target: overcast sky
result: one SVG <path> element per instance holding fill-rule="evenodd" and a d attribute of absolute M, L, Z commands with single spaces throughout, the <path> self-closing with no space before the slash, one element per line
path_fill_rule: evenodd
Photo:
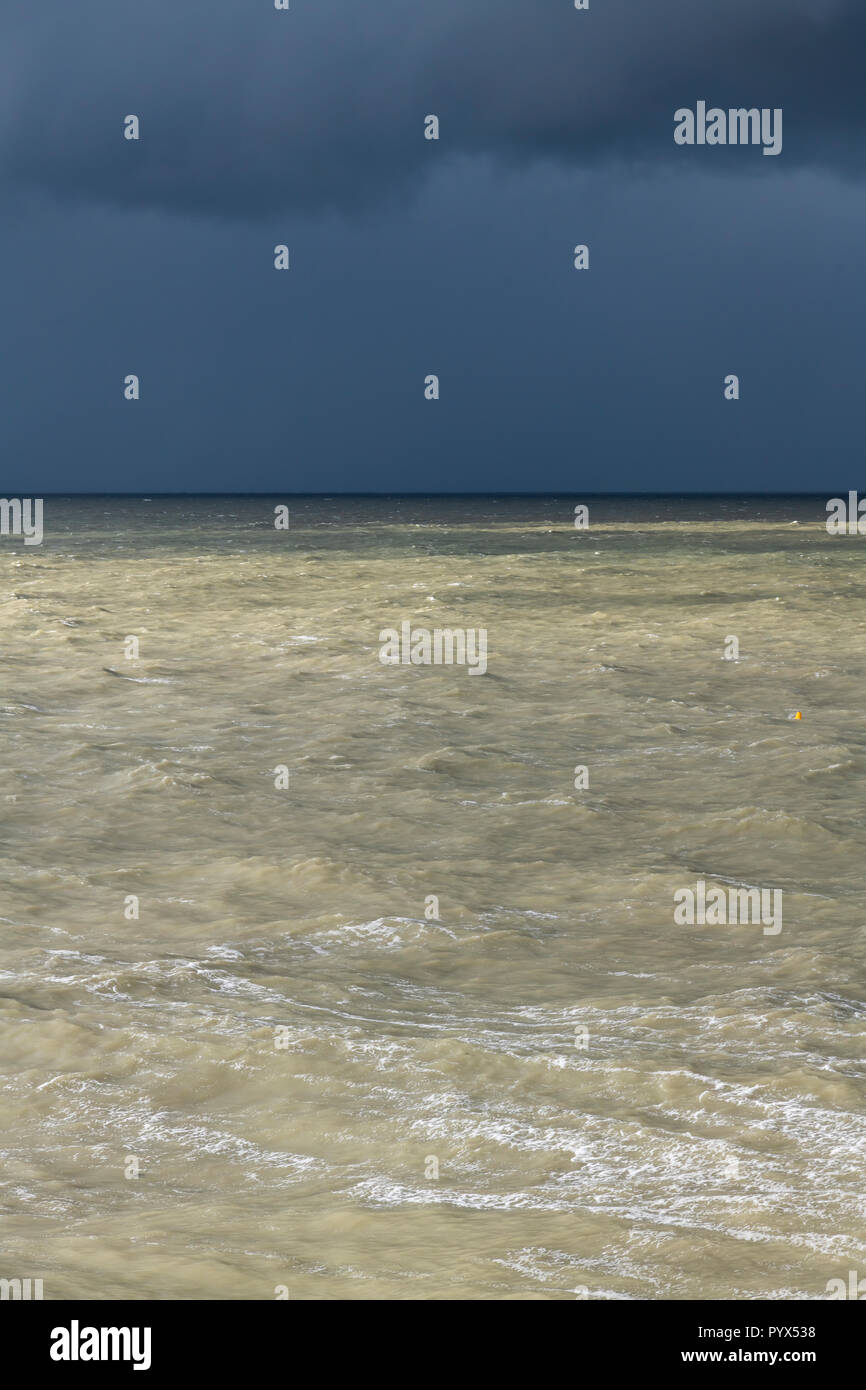
<path fill-rule="evenodd" d="M 563 0 L 295 0 L 284 13 L 269 0 L 33 0 L 0 8 L 0 337 L 0 422 L 4 495 L 83 491 L 820 491 L 858 487 L 866 394 L 866 289 L 861 267 L 866 228 L 866 4 L 861 0 L 592 0 L 586 13 Z M 673 140 L 675 110 L 704 101 L 716 107 L 782 108 L 784 143 L 775 159 L 756 148 L 679 147 Z M 124 377 L 140 376 L 141 400 L 124 401 Z M 289 245 L 291 270 L 274 270 L 275 244 Z M 590 246 L 590 270 L 573 269 L 575 244 Z M 740 376 L 740 400 L 724 400 L 726 375 Z M 140 140 L 123 139 L 126 115 L 140 117 Z M 424 140 L 426 115 L 440 117 L 440 140 Z M 427 375 L 439 375 L 440 400 L 424 400 Z"/>

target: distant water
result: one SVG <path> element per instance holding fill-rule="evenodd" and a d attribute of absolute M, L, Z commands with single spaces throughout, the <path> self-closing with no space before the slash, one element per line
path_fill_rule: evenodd
<path fill-rule="evenodd" d="M 46 1298 L 273 1298 L 279 1285 L 293 1298 L 824 1298 L 828 1280 L 866 1273 L 864 1054 L 866 1039 L 866 723 L 866 539 L 827 536 L 822 499 L 590 500 L 590 530 L 573 529 L 574 499 L 341 499 L 290 499 L 291 530 L 273 530 L 274 499 L 46 500 L 43 546 L 0 538 L 3 783 L 0 1151 L 3 1277 L 43 1277 Z M 784 927 L 674 925 L 673 893 L 702 881 L 783 889 Z M 381 664 L 378 632 L 402 623 L 488 629 L 489 670 Z M 739 661 L 722 659 L 728 637 L 739 638 Z M 139 660 L 125 658 L 126 637 L 139 638 Z M 575 766 L 588 768 L 589 787 L 575 790 Z"/>

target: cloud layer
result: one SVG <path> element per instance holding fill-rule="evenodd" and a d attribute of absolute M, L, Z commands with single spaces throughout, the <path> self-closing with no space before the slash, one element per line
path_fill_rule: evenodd
<path fill-rule="evenodd" d="M 484 154 L 520 165 L 549 159 L 584 166 L 606 161 L 692 163 L 744 173 L 758 151 L 678 149 L 673 142 L 673 111 L 702 98 L 719 106 L 782 107 L 786 116 L 783 159 L 760 164 L 818 164 L 858 175 L 866 168 L 866 86 L 862 79 L 862 55 L 866 48 L 866 9 L 861 0 L 731 0 L 700 6 L 693 0 L 592 0 L 589 12 L 575 11 L 570 0 L 368 0 L 293 0 L 289 13 L 260 0 L 79 0 L 74 7 L 20 6 L 0 18 L 3 75 L 0 100 L 0 170 L 10 185 L 107 203 L 248 220 L 280 213 L 369 207 L 415 190 L 436 162 L 457 154 Z M 141 141 L 123 140 L 122 119 L 131 112 L 141 117 Z M 430 112 L 442 120 L 439 143 L 423 140 L 423 119 Z"/>

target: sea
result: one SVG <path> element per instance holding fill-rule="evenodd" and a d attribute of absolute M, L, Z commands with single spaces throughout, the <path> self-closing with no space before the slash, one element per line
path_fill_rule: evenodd
<path fill-rule="evenodd" d="M 823 1299 L 831 1280 L 865 1275 L 866 838 L 866 537 L 828 535 L 823 497 L 45 497 L 43 543 L 0 536 L 0 812 L 0 1278 L 42 1279 L 45 1299 L 562 1300 Z M 383 658 L 387 632 L 485 632 L 486 666 Z M 676 903 L 698 888 L 779 893 L 779 920 L 676 921 Z"/>

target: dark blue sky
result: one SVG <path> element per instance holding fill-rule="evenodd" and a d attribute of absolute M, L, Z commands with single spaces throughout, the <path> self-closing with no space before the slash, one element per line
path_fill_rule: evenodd
<path fill-rule="evenodd" d="M 2 248 L 0 416 L 5 495 L 79 491 L 835 491 L 860 484 L 866 290 L 863 276 L 866 7 L 861 0 L 591 0 L 588 13 L 563 0 L 293 0 L 287 14 L 267 0 L 77 0 L 76 5 L 7 5 L 0 16 L 0 244 Z M 785 147 L 777 159 L 751 147 L 684 149 L 673 144 L 674 110 L 704 100 L 716 106 L 782 107 Z M 274 244 L 289 244 L 291 271 L 273 270 Z M 590 245 L 590 271 L 573 270 L 574 244 Z M 126 374 L 141 377 L 141 401 L 123 401 Z M 123 117 L 140 116 L 141 140 L 123 140 Z M 726 374 L 740 375 L 741 400 L 723 400 Z M 423 139 L 426 114 L 440 116 L 441 140 Z M 441 400 L 423 399 L 427 374 L 440 375 Z"/>

